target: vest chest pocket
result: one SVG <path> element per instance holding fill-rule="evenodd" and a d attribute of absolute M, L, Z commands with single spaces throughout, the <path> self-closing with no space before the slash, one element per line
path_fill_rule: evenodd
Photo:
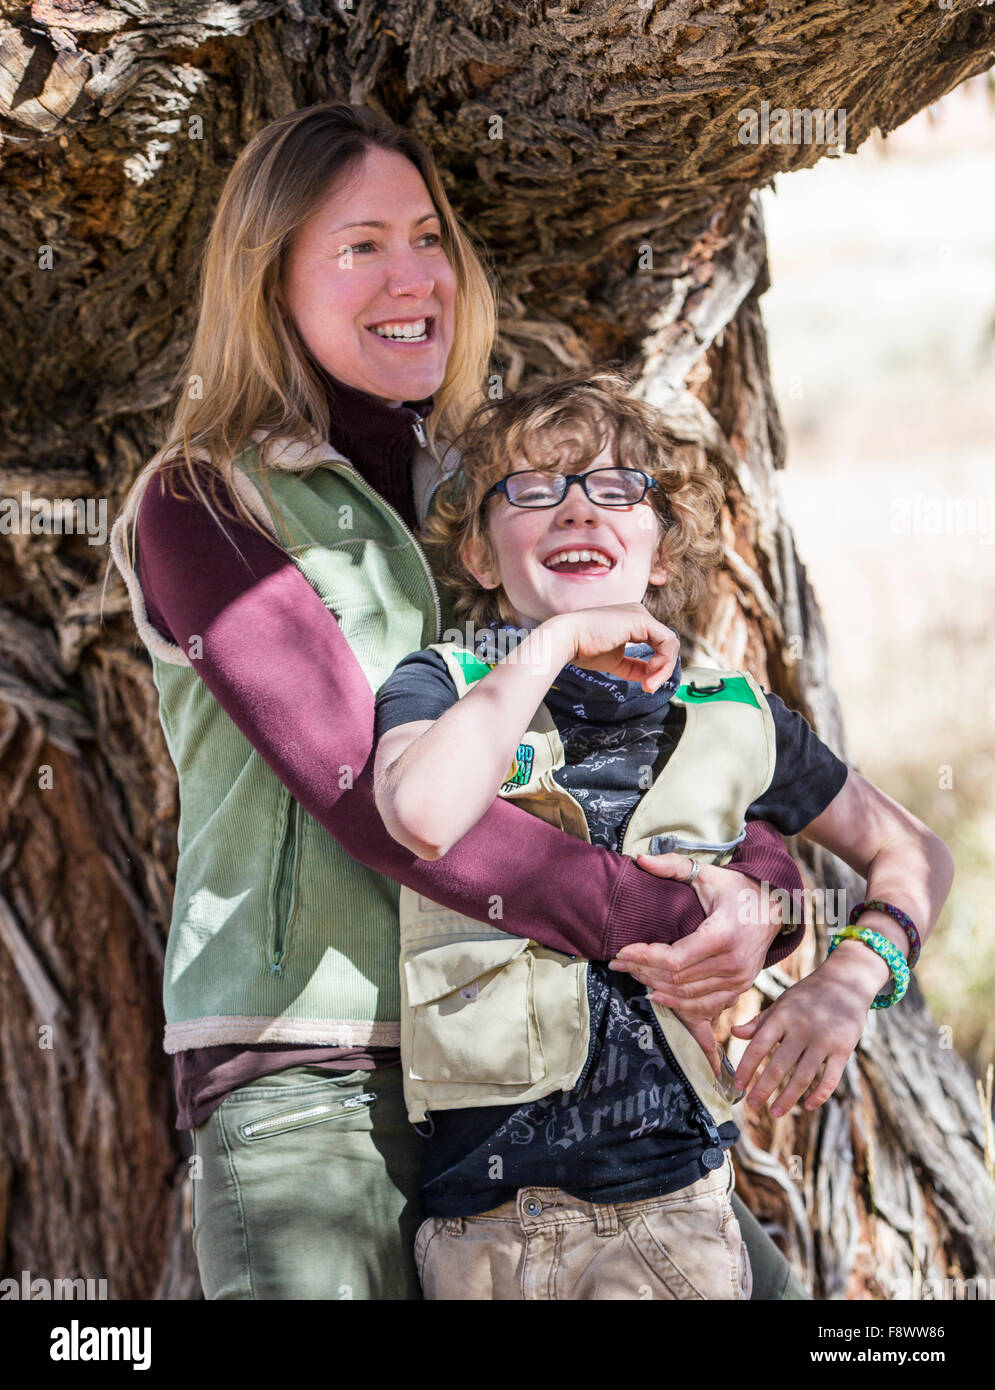
<path fill-rule="evenodd" d="M 467 1083 L 482 1082 L 515 1085 L 540 1081 L 546 1072 L 534 1000 L 534 960 L 527 940 L 503 937 L 479 941 L 459 941 L 431 947 L 405 958 L 403 968 L 411 1022 L 411 1045 L 405 1062 L 410 1076 L 416 1080 Z"/>

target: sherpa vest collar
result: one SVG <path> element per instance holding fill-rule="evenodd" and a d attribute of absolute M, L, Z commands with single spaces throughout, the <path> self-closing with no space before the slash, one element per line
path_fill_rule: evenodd
<path fill-rule="evenodd" d="M 410 1121 L 423 1121 L 430 1110 L 524 1103 L 575 1086 L 588 1055 L 590 1034 L 586 984 L 587 962 L 556 952 L 440 906 L 403 887 L 400 896 L 402 1017 L 401 1040 L 405 1095 Z M 705 862 L 724 863 L 745 833 L 745 809 L 770 786 L 776 750 L 773 720 L 761 689 L 748 673 L 692 667 L 671 700 L 685 708 L 685 728 L 669 761 L 629 816 L 621 851 L 633 855 L 687 848 Z M 543 703 L 523 737 L 499 794 L 554 825 L 587 840 L 591 839 L 581 804 L 555 781 L 554 772 L 564 764 L 564 751 L 555 723 Z M 731 1118 L 730 1083 L 718 1084 L 700 1048 L 671 1010 L 654 1004 L 654 1014 L 670 1050 L 714 1123 Z M 449 642 L 436 644 L 461 697 L 492 668 L 471 651 Z"/>
<path fill-rule="evenodd" d="M 193 657 L 161 636 L 149 622 L 138 576 L 135 540 L 128 535 L 155 464 L 149 466 L 111 532 L 112 555 L 126 581 L 139 634 L 151 653 L 162 726 L 179 781 L 178 861 L 164 982 L 167 1052 L 224 1044 L 398 1045 L 397 885 L 354 861 L 296 801 L 198 678 Z M 374 691 L 402 657 L 439 637 L 439 600 L 425 557 L 401 519 L 330 444 L 259 439 L 237 459 L 234 488 L 274 538 L 278 514 L 290 532 L 289 556 L 335 616 Z M 416 497 L 421 499 L 439 469 L 418 450 L 415 462 Z M 351 777 L 358 769 L 329 769 L 329 776 Z"/>

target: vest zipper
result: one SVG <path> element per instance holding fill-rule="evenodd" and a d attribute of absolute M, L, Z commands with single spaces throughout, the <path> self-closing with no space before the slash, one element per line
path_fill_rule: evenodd
<path fill-rule="evenodd" d="M 618 826 L 616 830 L 616 848 L 619 853 L 622 852 L 624 837 L 630 821 L 636 810 L 643 799 L 641 796 L 638 801 L 632 806 Z"/>
<path fill-rule="evenodd" d="M 292 876 L 288 868 L 297 839 L 298 803 L 292 797 L 288 809 L 288 824 L 280 854 L 277 877 L 277 888 L 274 907 L 275 921 L 273 960 L 271 974 L 282 975 L 287 933 L 293 890 Z"/>
<path fill-rule="evenodd" d="M 427 447 L 427 437 L 424 429 L 422 417 L 416 415 L 412 427 L 419 445 L 424 448 Z"/>
<path fill-rule="evenodd" d="M 654 1011 L 650 1003 L 651 1021 L 666 1057 L 691 1097 L 696 1115 L 712 1146 L 701 1155 L 707 1169 L 714 1169 L 721 1165 L 723 1152 L 720 1137 L 714 1119 L 681 1068 L 665 1036 Z"/>
<path fill-rule="evenodd" d="M 359 471 L 346 461 L 333 463 L 327 466 L 338 469 L 345 468 L 350 472 L 362 491 L 371 497 L 391 515 L 409 538 L 426 575 L 433 601 L 435 613 L 435 641 L 441 638 L 441 604 L 434 578 L 425 556 L 413 533 L 395 508 L 368 484 Z"/>
<path fill-rule="evenodd" d="M 592 1028 L 589 1040 L 589 1049 L 587 1058 L 580 1076 L 575 1084 L 575 1089 L 579 1090 L 578 1099 L 582 1099 L 587 1095 L 593 1076 L 593 1064 L 596 1051 L 596 1042 Z M 585 980 L 588 998 L 589 1014 L 589 1021 L 592 991 L 590 963 L 589 962 Z"/>

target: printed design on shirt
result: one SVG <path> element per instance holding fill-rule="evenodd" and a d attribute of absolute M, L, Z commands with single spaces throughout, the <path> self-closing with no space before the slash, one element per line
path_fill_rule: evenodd
<path fill-rule="evenodd" d="M 641 745 L 652 745 L 658 731 L 655 726 L 644 723 L 622 724 L 597 726 L 586 722 L 569 722 L 562 717 L 557 723 L 567 759 L 570 763 L 590 762 L 590 770 L 597 770 L 608 763 L 616 761 L 628 751 Z"/>
<path fill-rule="evenodd" d="M 532 774 L 534 763 L 534 747 L 529 744 L 520 744 L 501 788 L 502 792 L 518 787 L 522 787 L 528 784 Z"/>
<path fill-rule="evenodd" d="M 588 724 L 559 721 L 558 725 L 565 756 L 565 765 L 554 773 L 555 780 L 579 802 L 584 812 L 592 843 L 608 848 L 615 848 L 617 828 L 648 790 L 649 784 L 642 770 L 656 768 L 663 752 L 675 743 L 672 734 L 651 718 L 628 722 L 595 728 Z"/>
<path fill-rule="evenodd" d="M 549 1156 L 536 1171 L 548 1172 L 550 1162 L 561 1167 L 566 1152 L 596 1143 L 602 1153 L 623 1145 L 619 1158 L 623 1167 L 628 1154 L 624 1146 L 657 1130 L 672 1140 L 698 1145 L 701 1132 L 695 1121 L 692 1096 L 673 1070 L 653 1034 L 647 1033 L 645 1012 L 632 1008 L 625 994 L 633 987 L 615 983 L 613 977 L 595 985 L 607 994 L 595 1063 L 589 1076 L 572 1093 L 561 1092 L 516 1109 L 493 1134 L 488 1145 L 489 1153 L 515 1151 L 530 1145 Z M 581 1168 L 572 1175 L 575 1183 L 582 1180 Z"/>

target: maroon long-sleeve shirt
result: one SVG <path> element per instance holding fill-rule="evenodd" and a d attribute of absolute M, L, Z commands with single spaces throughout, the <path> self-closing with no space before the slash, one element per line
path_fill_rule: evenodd
<path fill-rule="evenodd" d="M 595 847 L 546 824 L 506 801 L 497 800 L 471 831 L 439 861 L 423 861 L 388 836 L 376 809 L 372 792 L 374 694 L 332 614 L 292 561 L 276 545 L 239 521 L 223 520 L 241 555 L 198 499 L 173 497 L 157 480 L 146 489 L 138 515 L 139 574 L 151 624 L 184 650 L 195 633 L 204 639 L 196 670 L 216 699 L 301 805 L 358 861 L 445 905 L 486 921 L 494 893 L 503 900 L 502 929 L 590 959 L 611 959 L 625 943 L 677 940 L 698 928 L 704 915 L 693 889 L 642 871 L 633 859 Z M 410 476 L 414 421 L 430 412 L 431 399 L 393 407 L 331 380 L 332 442 L 413 527 L 415 521 Z M 251 1079 L 293 1065 L 318 1065 L 331 1070 L 353 1070 L 397 1062 L 396 1049 L 291 1048 L 281 1045 L 202 1048 L 176 1054 L 175 1071 L 180 1128 L 200 1124 L 231 1090 Z M 773 826 L 754 820 L 733 860 L 736 870 L 790 892 L 801 886 L 800 875 Z M 771 964 L 794 950 L 804 929 L 776 937 L 766 958 Z M 338 768 L 363 768 L 351 789 L 339 788 Z M 230 506 L 226 491 L 215 479 L 216 493 Z"/>

